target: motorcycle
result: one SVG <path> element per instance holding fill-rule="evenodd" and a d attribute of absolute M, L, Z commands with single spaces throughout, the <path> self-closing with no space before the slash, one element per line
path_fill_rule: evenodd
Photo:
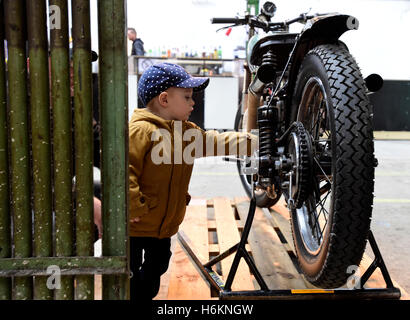
<path fill-rule="evenodd" d="M 374 168 L 378 164 L 374 154 L 373 127 L 372 123 L 373 111 L 367 95 L 382 88 L 383 80 L 379 75 L 373 74 L 364 79 L 358 66 L 347 47 L 339 38 L 345 31 L 357 29 L 358 21 L 354 17 L 337 13 L 317 14 L 302 14 L 294 19 L 281 22 L 271 22 L 277 7 L 271 2 L 265 2 L 259 15 L 231 18 L 212 18 L 211 23 L 232 24 L 224 28 L 239 26 L 248 26 L 247 58 L 244 67 L 244 76 L 242 97 L 235 121 L 235 129 L 250 132 L 256 130 L 259 136 L 259 147 L 252 158 L 230 158 L 237 163 L 242 183 L 248 195 L 256 198 L 256 204 L 261 207 L 272 207 L 283 195 L 291 217 L 291 226 L 298 263 L 307 280 L 316 286 L 323 288 L 336 288 L 344 285 L 349 276 L 349 266 L 358 266 L 364 253 L 371 221 L 374 185 Z M 297 22 L 303 23 L 305 28 L 299 33 L 289 33 L 289 25 Z"/>

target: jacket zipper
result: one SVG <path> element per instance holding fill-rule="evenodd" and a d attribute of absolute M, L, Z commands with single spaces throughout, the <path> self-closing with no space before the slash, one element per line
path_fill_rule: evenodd
<path fill-rule="evenodd" d="M 171 162 L 172 164 L 171 169 L 170 180 L 168 188 L 168 196 L 167 203 L 164 215 L 160 225 L 158 237 L 159 236 L 161 235 L 162 228 L 167 215 L 166 214 L 168 211 L 169 204 L 170 198 L 171 188 L 173 175 L 174 167 L 174 147 L 173 149 L 174 143 L 174 139 L 173 135 L 174 127 L 174 120 L 172 120 L 171 123 Z"/>

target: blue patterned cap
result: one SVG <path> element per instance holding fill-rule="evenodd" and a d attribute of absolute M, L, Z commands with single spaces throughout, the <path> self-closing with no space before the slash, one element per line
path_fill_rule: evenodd
<path fill-rule="evenodd" d="M 138 84 L 138 94 L 145 106 L 150 100 L 169 88 L 173 87 L 184 88 L 193 88 L 194 91 L 200 91 L 205 89 L 209 83 L 209 78 L 197 77 L 193 77 L 186 72 L 181 66 L 170 63 L 161 63 L 150 66 L 142 75 Z"/>

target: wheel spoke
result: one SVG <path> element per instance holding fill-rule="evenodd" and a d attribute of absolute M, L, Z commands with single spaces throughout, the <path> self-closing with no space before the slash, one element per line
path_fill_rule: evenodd
<path fill-rule="evenodd" d="M 325 177 L 327 181 L 331 184 L 332 183 L 319 162 L 315 156 L 314 159 L 314 160 L 321 171 Z"/>
<path fill-rule="evenodd" d="M 329 190 L 328 192 L 324 198 L 325 199 L 321 199 L 318 204 L 319 205 L 320 205 L 323 210 L 324 210 L 328 217 L 329 214 L 324 205 L 325 201 L 326 203 L 327 198 L 330 194 L 331 193 Z M 324 216 L 326 221 L 327 221 L 326 215 Z"/>
<path fill-rule="evenodd" d="M 327 199 L 331 192 L 329 191 L 328 191 L 325 197 L 318 202 L 315 207 L 309 214 L 313 217 L 315 221 L 313 226 L 312 227 L 312 233 L 317 235 L 319 239 L 318 245 L 319 244 L 320 246 L 320 239 L 322 238 L 323 232 L 324 231 L 328 221 L 329 212 L 326 209 L 324 204 L 326 203 Z M 323 229 L 320 226 L 320 224 L 319 219 L 323 212 L 323 218 L 325 219 L 325 223 Z M 317 214 L 317 211 L 319 206 L 320 206 L 319 210 L 319 214 Z"/>
<path fill-rule="evenodd" d="M 319 242 L 322 240 L 323 236 L 323 232 L 326 228 L 328 221 L 327 219 L 326 222 L 322 230 L 321 230 Z"/>
<path fill-rule="evenodd" d="M 311 131 L 312 133 L 315 132 L 314 137 L 315 138 L 314 140 L 319 137 L 319 134 L 320 126 L 323 114 L 323 110 L 322 106 L 324 102 L 324 101 L 323 97 L 317 109 L 318 111 L 316 115 L 317 115 L 312 127 L 311 126 Z M 313 116 L 316 113 L 312 113 Z M 315 109 L 314 111 L 316 111 Z M 320 93 L 320 90 L 319 91 Z"/>
<path fill-rule="evenodd" d="M 321 213 L 321 209 L 318 216 L 316 213 L 317 213 L 316 208 L 311 213 L 315 221 L 314 225 L 312 227 L 312 233 L 316 238 L 316 239 L 320 237 L 319 233 L 318 235 L 318 230 L 320 230 L 320 226 L 319 219 Z M 320 242 L 318 242 L 318 245 L 320 245 Z M 318 226 L 319 228 L 315 227 Z"/>
<path fill-rule="evenodd" d="M 310 129 L 311 129 L 312 134 L 313 132 L 315 133 L 313 137 L 316 138 L 318 138 L 318 134 L 320 126 L 321 114 L 320 110 L 321 110 L 320 106 L 319 105 L 318 112 L 316 115 L 316 120 L 315 118 L 314 120 L 312 116 L 313 123 L 313 124 Z M 315 114 L 314 112 L 313 115 Z"/>

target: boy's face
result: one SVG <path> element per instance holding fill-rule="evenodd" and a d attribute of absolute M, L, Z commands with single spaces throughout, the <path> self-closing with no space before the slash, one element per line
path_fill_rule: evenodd
<path fill-rule="evenodd" d="M 176 120 L 187 121 L 192 111 L 195 104 L 194 100 L 192 98 L 193 92 L 193 88 L 179 88 L 173 87 L 166 90 L 168 94 L 167 99 L 168 104 L 167 108 L 167 112 L 171 120 Z"/>

